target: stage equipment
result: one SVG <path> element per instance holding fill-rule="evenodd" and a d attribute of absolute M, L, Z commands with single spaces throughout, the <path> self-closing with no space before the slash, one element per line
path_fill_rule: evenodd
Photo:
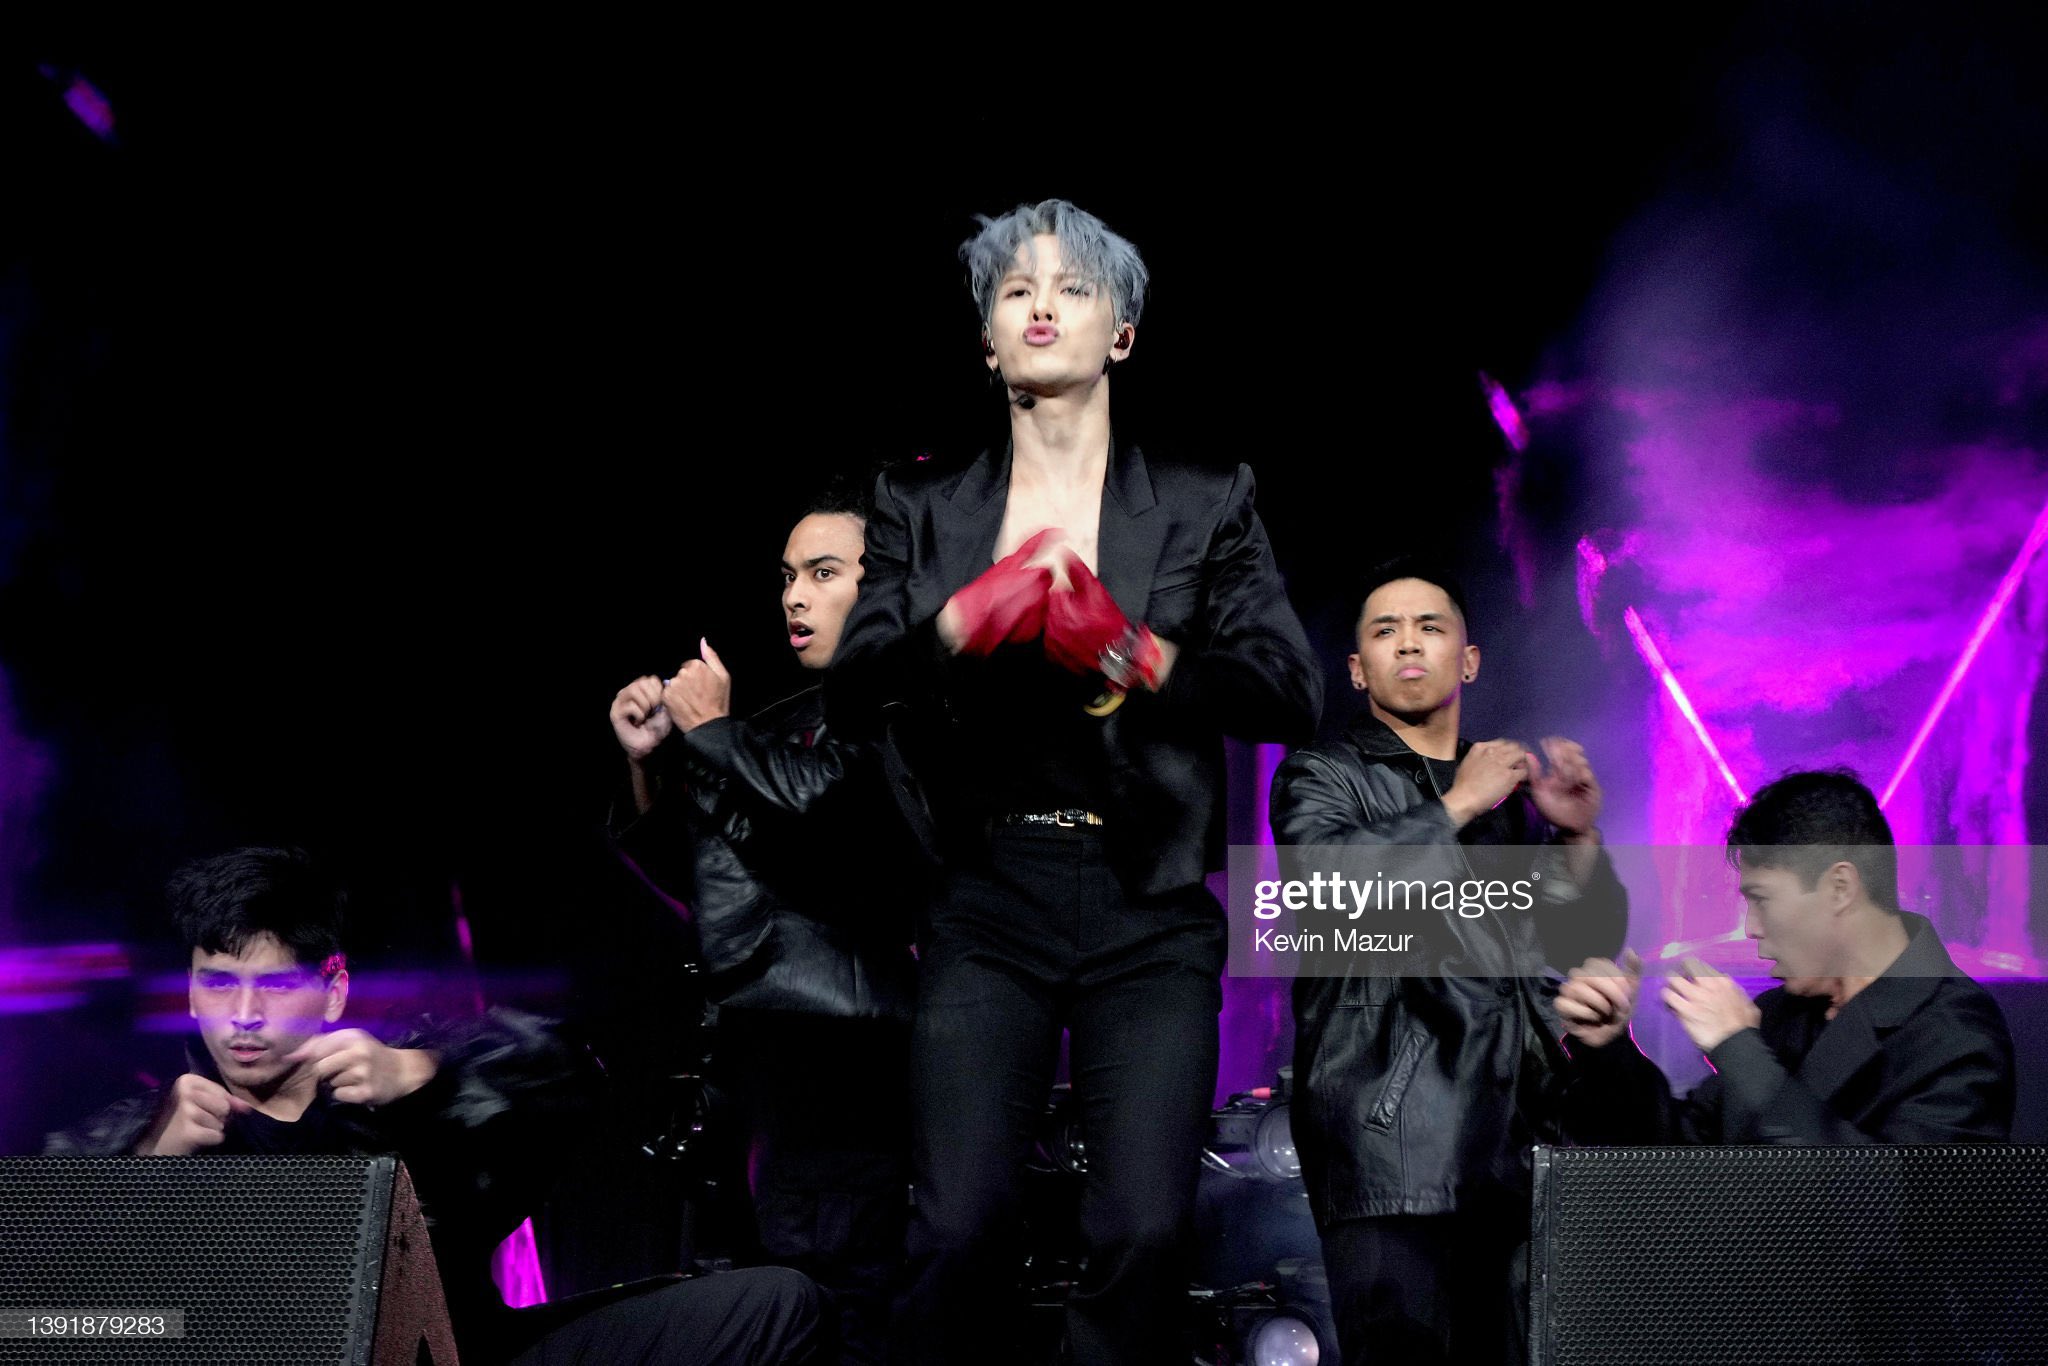
<path fill-rule="evenodd" d="M 1205 1166 L 1230 1176 L 1279 1182 L 1299 1182 L 1301 1166 L 1291 1133 L 1291 1067 L 1282 1067 L 1274 1086 L 1234 1095 L 1224 1107 L 1211 1113 L 1211 1138 L 1202 1155 Z"/>
<path fill-rule="evenodd" d="M 0 1158 L 0 1362 L 39 1366 L 125 1361 L 159 1366 L 412 1366 L 453 1364 L 456 1350 L 426 1228 L 407 1173 L 394 1157 L 218 1157 L 196 1158 Z"/>
<path fill-rule="evenodd" d="M 1536 1148 L 1531 1275 L 1531 1361 L 1537 1366 L 1624 1362 L 1640 1366 L 1774 1362 L 1879 1366 L 1883 1363 L 2048 1362 L 2048 1147 L 1985 1144 L 1944 1146 Z"/>
<path fill-rule="evenodd" d="M 1191 1293 L 1196 1315 L 1196 1359 L 1222 1366 L 1341 1366 L 1326 1276 L 1319 1257 L 1282 1259 L 1262 1280 L 1222 1290 L 1196 1290 Z"/>
<path fill-rule="evenodd" d="M 1292 1069 L 1282 1067 L 1274 1085 L 1238 1094 L 1211 1114 L 1209 1135 L 1201 1155 L 1192 1230 L 1190 1326 L 1203 1360 L 1235 1366 L 1338 1366 L 1326 1276 L 1289 1125 Z M 1063 1303 L 1082 1270 L 1077 1205 L 1089 1163 L 1087 1139 L 1068 1086 L 1054 1087 L 1026 1165 L 1023 1207 L 1025 1254 L 1019 1277 L 1031 1315 L 1032 1344 L 1045 1359 L 1052 1359 Z"/>

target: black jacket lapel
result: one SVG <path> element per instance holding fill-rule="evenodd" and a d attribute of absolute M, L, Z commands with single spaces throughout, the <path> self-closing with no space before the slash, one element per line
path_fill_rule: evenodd
<path fill-rule="evenodd" d="M 989 568 L 1006 506 L 1011 458 L 1009 446 L 985 452 L 965 470 L 945 496 L 947 508 L 934 519 L 936 562 L 931 572 L 921 577 L 913 604 L 912 620 L 923 620 L 935 615 L 953 593 Z"/>
<path fill-rule="evenodd" d="M 1132 446 L 1112 449 L 1098 529 L 1098 576 L 1130 621 L 1144 622 L 1161 551 L 1172 520 L 1161 510 L 1140 449 Z"/>
<path fill-rule="evenodd" d="M 1814 1093 L 1825 1101 L 1831 1099 L 1878 1055 L 1879 1043 L 1866 1002 L 1860 1009 L 1857 1001 L 1853 1001 L 1824 1026 L 1798 1070 L 1798 1075 Z"/>
<path fill-rule="evenodd" d="M 1880 1047 L 1879 1029 L 1893 1029 L 1918 1010 L 1942 978 L 1958 971 L 1925 918 L 1911 913 L 1902 914 L 1910 935 L 1907 947 L 1888 969 L 1855 997 L 1821 1031 L 1798 1070 L 1801 1079 L 1822 1099 L 1833 1099 L 1877 1054 Z"/>

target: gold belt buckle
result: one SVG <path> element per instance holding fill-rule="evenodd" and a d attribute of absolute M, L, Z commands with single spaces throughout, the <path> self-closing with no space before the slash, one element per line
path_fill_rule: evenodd
<path fill-rule="evenodd" d="M 1068 818 L 1069 814 L 1067 810 L 1062 809 L 1053 813 L 1054 825 L 1063 828 L 1074 828 L 1078 823 Z"/>

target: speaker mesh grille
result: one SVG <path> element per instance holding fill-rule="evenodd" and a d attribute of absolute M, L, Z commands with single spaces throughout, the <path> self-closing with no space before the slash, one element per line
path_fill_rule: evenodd
<path fill-rule="evenodd" d="M 2048 1148 L 1985 1145 L 1942 1147 L 1726 1147 L 1551 1150 L 1540 1186 L 1535 1261 L 1539 1359 L 1561 1366 L 1674 1363 L 1843 1363 L 2048 1363 Z"/>
<path fill-rule="evenodd" d="M 341 1363 L 348 1360 L 351 1310 L 358 1290 L 357 1249 L 363 1233 L 373 1160 L 359 1158 L 198 1157 L 186 1158 L 0 1158 L 0 1308 L 186 1310 L 183 1339 L 0 1339 L 0 1363 L 149 1363 L 153 1366 L 285 1366 L 289 1363 Z M 368 1256 L 370 1278 L 377 1276 L 381 1245 Z"/>

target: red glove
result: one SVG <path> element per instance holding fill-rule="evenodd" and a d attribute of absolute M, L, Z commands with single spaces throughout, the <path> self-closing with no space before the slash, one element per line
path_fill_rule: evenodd
<path fill-rule="evenodd" d="M 960 655 L 986 656 L 1002 643 L 1030 641 L 1045 630 L 1047 599 L 1054 572 L 1049 567 L 1027 565 L 1057 529 L 1047 528 L 1032 537 L 1022 546 L 953 594 L 947 606 L 956 613 Z"/>
<path fill-rule="evenodd" d="M 1122 691 L 1137 683 L 1154 687 L 1163 655 L 1156 640 L 1142 627 L 1134 629 L 1107 590 L 1078 556 L 1070 556 L 1067 567 L 1071 591 L 1050 593 L 1045 622 L 1045 647 L 1048 659 L 1079 675 L 1104 673 L 1104 650 L 1116 645 L 1124 667 L 1106 675 L 1115 690 Z"/>

